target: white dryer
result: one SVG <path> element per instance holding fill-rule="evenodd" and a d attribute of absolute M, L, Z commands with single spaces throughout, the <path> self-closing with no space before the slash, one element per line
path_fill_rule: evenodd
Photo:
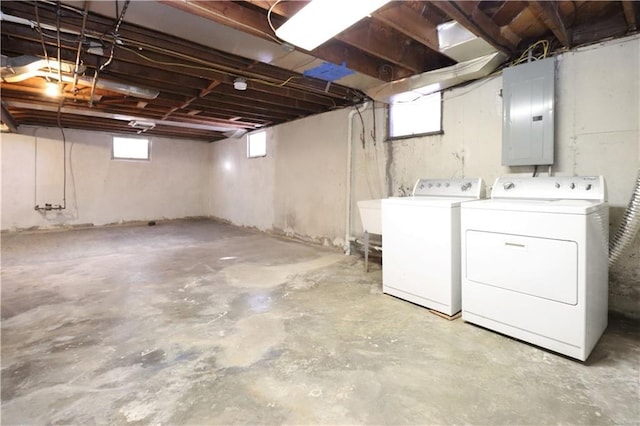
<path fill-rule="evenodd" d="M 411 197 L 395 197 L 382 200 L 383 270 L 383 292 L 451 316 L 460 311 L 460 205 L 467 201 L 479 199 L 484 196 L 484 186 L 481 179 L 421 179 L 417 181 Z"/>
<path fill-rule="evenodd" d="M 496 180 L 491 199 L 463 204 L 461 213 L 462 243 L 462 319 L 583 361 L 588 357 L 607 325 L 608 295 L 608 211 L 605 183 L 603 177 L 562 177 L 514 178 L 507 177 Z"/>

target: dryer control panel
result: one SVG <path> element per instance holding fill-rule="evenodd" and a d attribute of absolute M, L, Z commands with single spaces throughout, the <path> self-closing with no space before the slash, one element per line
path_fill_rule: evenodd
<path fill-rule="evenodd" d="M 550 200 L 559 199 L 607 201 L 606 186 L 603 176 L 581 176 L 567 177 L 561 176 L 553 177 L 501 177 L 496 180 L 492 190 L 491 198 L 537 199 Z"/>
<path fill-rule="evenodd" d="M 485 193 L 484 188 L 484 182 L 479 178 L 458 178 L 454 179 L 418 179 L 412 191 L 412 196 L 430 196 L 474 198 L 475 199 L 484 198 Z"/>

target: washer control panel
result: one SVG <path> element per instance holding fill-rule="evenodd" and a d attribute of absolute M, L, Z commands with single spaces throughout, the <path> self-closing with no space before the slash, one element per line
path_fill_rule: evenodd
<path fill-rule="evenodd" d="M 438 196 L 447 197 L 484 198 L 484 182 L 479 178 L 457 178 L 455 179 L 418 179 L 412 191 L 412 196 Z"/>
<path fill-rule="evenodd" d="M 603 176 L 584 176 L 564 177 L 566 176 L 548 177 L 502 177 L 497 179 L 492 190 L 491 198 L 545 199 L 549 200 L 560 199 L 591 200 L 604 201 L 607 199 L 605 182 Z"/>

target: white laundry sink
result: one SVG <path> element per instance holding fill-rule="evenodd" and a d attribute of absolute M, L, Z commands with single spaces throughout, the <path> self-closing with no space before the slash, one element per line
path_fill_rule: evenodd
<path fill-rule="evenodd" d="M 382 234 L 381 203 L 382 199 L 375 199 L 371 200 L 362 200 L 357 202 L 363 227 L 363 231 L 373 234 L 383 235 Z"/>

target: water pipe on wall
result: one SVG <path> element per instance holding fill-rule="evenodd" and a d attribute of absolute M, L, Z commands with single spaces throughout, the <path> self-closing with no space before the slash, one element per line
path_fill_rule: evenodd
<path fill-rule="evenodd" d="M 348 119 L 347 144 L 348 151 L 347 151 L 346 194 L 346 206 L 345 229 L 345 241 L 344 246 L 345 254 L 350 255 L 351 253 L 351 212 L 352 184 L 353 150 L 353 140 L 352 136 L 353 124 L 353 118 L 355 114 L 362 113 L 369 107 L 370 103 L 369 100 L 358 106 L 355 106 L 353 110 L 349 112 Z"/>

